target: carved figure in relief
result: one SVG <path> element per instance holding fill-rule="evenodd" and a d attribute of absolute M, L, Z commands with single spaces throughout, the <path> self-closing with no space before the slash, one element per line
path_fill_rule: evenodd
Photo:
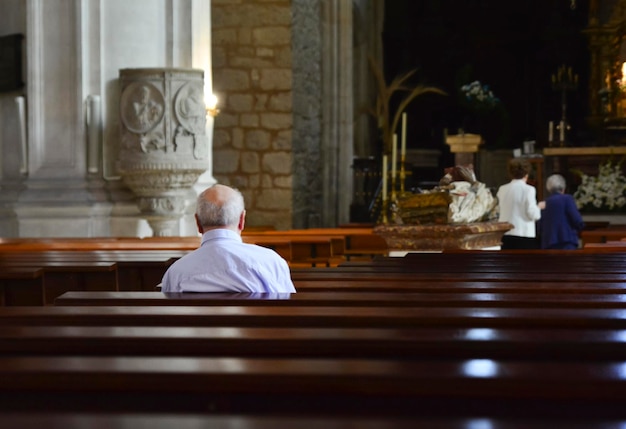
<path fill-rule="evenodd" d="M 141 99 L 138 101 L 133 103 L 134 110 L 138 120 L 142 128 L 149 128 L 157 122 L 164 108 L 151 98 L 150 89 L 146 86 L 141 86 Z"/>
<path fill-rule="evenodd" d="M 202 88 L 199 84 L 189 83 L 181 88 L 177 95 L 175 105 L 176 113 L 180 123 L 186 131 L 193 135 L 201 135 L 205 134 L 206 115 L 206 111 L 202 96 Z"/>
<path fill-rule="evenodd" d="M 162 120 L 164 113 L 164 102 L 163 95 L 151 83 L 135 82 L 124 89 L 121 99 L 121 119 L 127 129 L 136 134 L 144 134 L 151 130 Z"/>
<path fill-rule="evenodd" d="M 205 159 L 208 155 L 208 140 L 206 136 L 206 110 L 202 95 L 202 86 L 197 83 L 189 83 L 180 88 L 177 94 L 175 102 L 175 109 L 177 118 L 180 124 L 176 129 L 174 141 L 174 150 L 180 152 L 191 152 L 195 159 Z"/>
<path fill-rule="evenodd" d="M 139 138 L 140 145 L 142 152 L 146 153 L 156 151 L 166 151 L 166 146 L 163 135 L 160 133 L 156 132 L 143 135 Z"/>

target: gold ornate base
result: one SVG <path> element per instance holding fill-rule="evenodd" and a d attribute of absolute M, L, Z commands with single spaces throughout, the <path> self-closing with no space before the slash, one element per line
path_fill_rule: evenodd
<path fill-rule="evenodd" d="M 467 250 L 478 249 L 500 246 L 503 233 L 513 228 L 511 224 L 504 222 L 476 222 L 478 223 L 437 225 L 379 225 L 374 228 L 373 232 L 385 239 L 390 251 L 440 251 L 448 249 L 463 249 Z"/>

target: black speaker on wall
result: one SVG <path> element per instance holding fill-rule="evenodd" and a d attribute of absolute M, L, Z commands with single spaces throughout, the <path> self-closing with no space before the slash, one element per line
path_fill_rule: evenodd
<path fill-rule="evenodd" d="M 21 34 L 13 34 L 11 35 L 0 36 L 0 92 L 8 92 L 20 90 L 24 85 L 22 69 L 22 62 L 23 42 L 24 36 Z"/>

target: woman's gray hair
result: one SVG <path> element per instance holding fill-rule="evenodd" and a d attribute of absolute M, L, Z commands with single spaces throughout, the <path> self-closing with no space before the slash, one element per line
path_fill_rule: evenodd
<path fill-rule="evenodd" d="M 245 208 L 244 203 L 244 198 L 239 190 L 232 188 L 227 188 L 228 190 L 222 198 L 215 198 L 207 197 L 207 193 L 212 192 L 212 187 L 199 194 L 197 201 L 196 214 L 200 223 L 204 227 L 229 226 L 237 225 L 240 217 Z"/>
<path fill-rule="evenodd" d="M 549 176 L 546 182 L 546 187 L 548 191 L 552 193 L 559 192 L 564 192 L 566 187 L 566 183 L 565 179 L 562 175 L 558 174 L 554 174 Z"/>

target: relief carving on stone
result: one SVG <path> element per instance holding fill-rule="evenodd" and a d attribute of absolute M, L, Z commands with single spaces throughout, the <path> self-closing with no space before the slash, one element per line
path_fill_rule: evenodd
<path fill-rule="evenodd" d="M 173 213 L 181 213 L 184 209 L 184 199 L 180 197 L 170 197 L 167 196 L 163 197 L 145 197 L 139 199 L 139 208 L 142 213 L 149 213 L 153 215 L 170 215 Z"/>
<path fill-rule="evenodd" d="M 183 217 L 185 205 L 199 176 L 207 169 L 209 142 L 205 129 L 206 115 L 203 99 L 203 71 L 194 69 L 120 69 L 120 76 L 120 127 L 122 144 L 119 156 L 119 170 L 124 183 L 138 198 L 138 207 L 157 236 L 174 235 L 178 229 L 178 221 Z"/>
<path fill-rule="evenodd" d="M 133 189 L 136 194 L 144 196 L 154 192 L 156 190 L 183 189 L 193 186 L 198 176 L 197 172 L 188 171 L 164 170 L 168 173 L 163 175 L 163 171 L 158 171 L 147 173 L 131 175 L 126 177 L 126 183 Z"/>
<path fill-rule="evenodd" d="M 208 142 L 206 136 L 206 111 L 205 104 L 203 100 L 203 89 L 202 85 L 196 82 L 189 82 L 180 88 L 176 96 L 174 104 L 176 117 L 180 125 L 176 128 L 175 139 L 174 137 L 175 150 L 184 153 L 191 153 L 195 159 L 206 159 L 208 155 Z"/>
<path fill-rule="evenodd" d="M 125 88 L 121 96 L 121 100 L 120 105 L 121 119 L 125 127 L 133 133 L 140 135 L 139 140 L 141 151 L 145 153 L 156 151 L 166 151 L 166 146 L 165 139 L 162 133 L 157 131 L 151 131 L 162 121 L 164 114 L 164 108 L 165 104 L 163 94 L 153 84 L 146 82 L 134 82 Z M 125 141 L 127 147 L 129 142 Z"/>
<path fill-rule="evenodd" d="M 161 92 L 153 85 L 147 82 L 135 82 L 126 87 L 121 96 L 121 116 L 125 126 L 131 131 L 138 134 L 144 134 L 154 128 L 163 117 L 164 111 L 164 98 Z"/>
<path fill-rule="evenodd" d="M 135 134 L 139 134 L 139 147 L 143 153 L 167 150 L 167 145 L 165 141 L 165 137 L 161 131 L 155 130 L 158 124 L 162 121 L 165 110 L 165 101 L 162 93 L 153 84 L 146 82 L 134 82 L 127 86 L 123 93 L 120 105 L 122 121 L 128 130 Z M 132 148 L 136 141 L 125 136 L 124 141 L 124 145 L 128 148 Z"/>

